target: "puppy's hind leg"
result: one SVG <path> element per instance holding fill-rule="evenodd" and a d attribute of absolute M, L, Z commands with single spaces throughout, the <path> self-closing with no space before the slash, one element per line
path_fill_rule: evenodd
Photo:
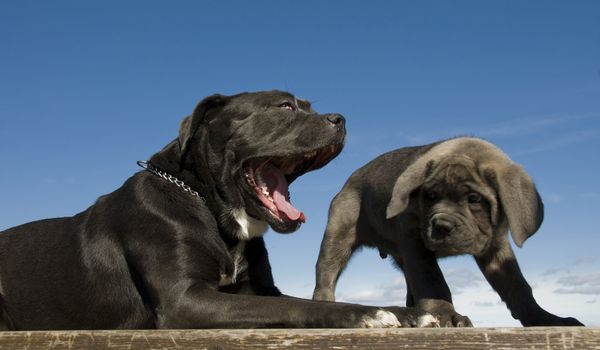
<path fill-rule="evenodd" d="M 353 252 L 356 249 L 357 233 L 356 223 L 359 216 L 360 206 L 359 197 L 356 193 L 342 190 L 333 200 L 330 206 L 327 227 L 321 245 L 318 261 L 316 267 L 316 286 L 313 295 L 313 300 L 335 301 L 335 289 L 337 281 Z"/>

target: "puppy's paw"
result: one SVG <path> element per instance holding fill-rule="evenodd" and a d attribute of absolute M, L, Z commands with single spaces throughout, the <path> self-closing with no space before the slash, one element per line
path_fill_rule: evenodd
<path fill-rule="evenodd" d="M 425 314 L 417 318 L 416 327 L 421 328 L 440 328 L 440 323 L 439 319 L 434 316 L 430 314 Z"/>
<path fill-rule="evenodd" d="M 440 327 L 473 327 L 473 325 L 469 318 L 458 313 L 454 309 L 453 305 L 447 301 L 434 299 L 423 299 L 418 302 L 418 307 L 428 313 L 432 314 L 437 318 Z"/>
<path fill-rule="evenodd" d="M 565 326 L 576 326 L 585 327 L 585 325 L 575 318 L 571 317 L 567 317 L 562 319 L 563 320 L 562 325 Z"/>
<path fill-rule="evenodd" d="M 383 310 L 377 310 L 373 317 L 369 316 L 363 316 L 361 323 L 362 328 L 383 328 L 400 327 L 402 326 L 397 317 L 391 312 Z"/>
<path fill-rule="evenodd" d="M 557 326 L 561 327 L 568 326 L 586 326 L 576 319 L 572 317 L 560 317 L 542 310 L 541 316 L 533 315 L 538 317 L 527 320 L 522 319 L 521 322 L 525 327 L 538 326 Z"/>
<path fill-rule="evenodd" d="M 413 307 L 406 307 L 388 306 L 383 309 L 394 313 L 401 324 L 401 327 L 405 328 L 424 327 L 434 328 L 435 327 L 440 327 L 440 323 L 438 319 L 433 315 L 421 309 Z"/>

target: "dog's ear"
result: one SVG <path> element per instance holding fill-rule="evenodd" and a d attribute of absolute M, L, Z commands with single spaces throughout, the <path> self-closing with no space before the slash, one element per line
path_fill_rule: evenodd
<path fill-rule="evenodd" d="M 544 210 L 543 203 L 532 179 L 524 170 L 521 166 L 512 163 L 498 169 L 493 167 L 489 168 L 484 171 L 484 176 L 494 183 L 495 183 L 502 208 L 508 220 L 509 227 L 514 241 L 518 247 L 522 247 L 523 243 L 539 229 L 543 220 L 544 214 Z"/>
<path fill-rule="evenodd" d="M 391 198 L 386 210 L 386 218 L 389 219 L 398 215 L 406 209 L 409 203 L 410 194 L 416 189 L 422 185 L 427 175 L 430 171 L 433 165 L 433 160 L 428 157 L 422 157 L 412 164 L 400 175 L 396 181 L 392 191 Z"/>
<path fill-rule="evenodd" d="M 190 142 L 199 127 L 205 119 L 208 112 L 215 108 L 222 106 L 228 101 L 228 97 L 220 94 L 215 94 L 203 99 L 196 107 L 192 115 L 188 116 L 182 120 L 179 130 L 179 142 L 181 157 L 181 159 L 184 159 Z"/>

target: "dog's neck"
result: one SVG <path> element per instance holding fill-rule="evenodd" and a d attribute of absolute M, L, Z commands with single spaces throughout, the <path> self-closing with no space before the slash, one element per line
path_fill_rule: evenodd
<path fill-rule="evenodd" d="M 198 192 L 200 196 L 204 197 L 208 201 L 212 195 L 203 180 L 199 178 L 192 169 L 187 169 L 182 163 L 179 143 L 177 139 L 175 139 L 166 146 L 163 149 L 152 156 L 149 161 L 153 166 L 175 177 L 184 182 L 192 189 Z"/>
<path fill-rule="evenodd" d="M 239 240 L 248 240 L 253 238 L 262 236 L 268 229 L 268 224 L 264 221 L 256 219 L 246 213 L 245 208 L 227 208 L 227 204 L 215 197 L 216 193 L 208 189 L 204 181 L 196 176 L 192 170 L 187 169 L 180 164 L 181 155 L 178 141 L 174 140 L 161 150 L 150 158 L 150 163 L 157 168 L 176 177 L 198 192 L 200 196 L 206 199 L 205 203 L 218 219 L 218 224 L 221 232 L 226 234 L 231 238 Z M 220 213 L 226 213 L 224 216 Z"/>

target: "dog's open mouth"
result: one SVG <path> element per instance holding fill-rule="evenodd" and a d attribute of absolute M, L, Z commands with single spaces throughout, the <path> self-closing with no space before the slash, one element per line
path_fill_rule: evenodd
<path fill-rule="evenodd" d="M 281 157 L 278 156 L 254 158 L 247 162 L 244 168 L 245 176 L 247 182 L 254 191 L 258 200 L 268 211 L 274 218 L 281 222 L 295 222 L 304 223 L 306 219 L 304 213 L 291 204 L 289 190 L 289 185 L 298 177 L 312 170 L 318 169 L 326 164 L 332 159 L 341 151 L 342 145 L 338 144 L 324 147 L 304 154 Z"/>

